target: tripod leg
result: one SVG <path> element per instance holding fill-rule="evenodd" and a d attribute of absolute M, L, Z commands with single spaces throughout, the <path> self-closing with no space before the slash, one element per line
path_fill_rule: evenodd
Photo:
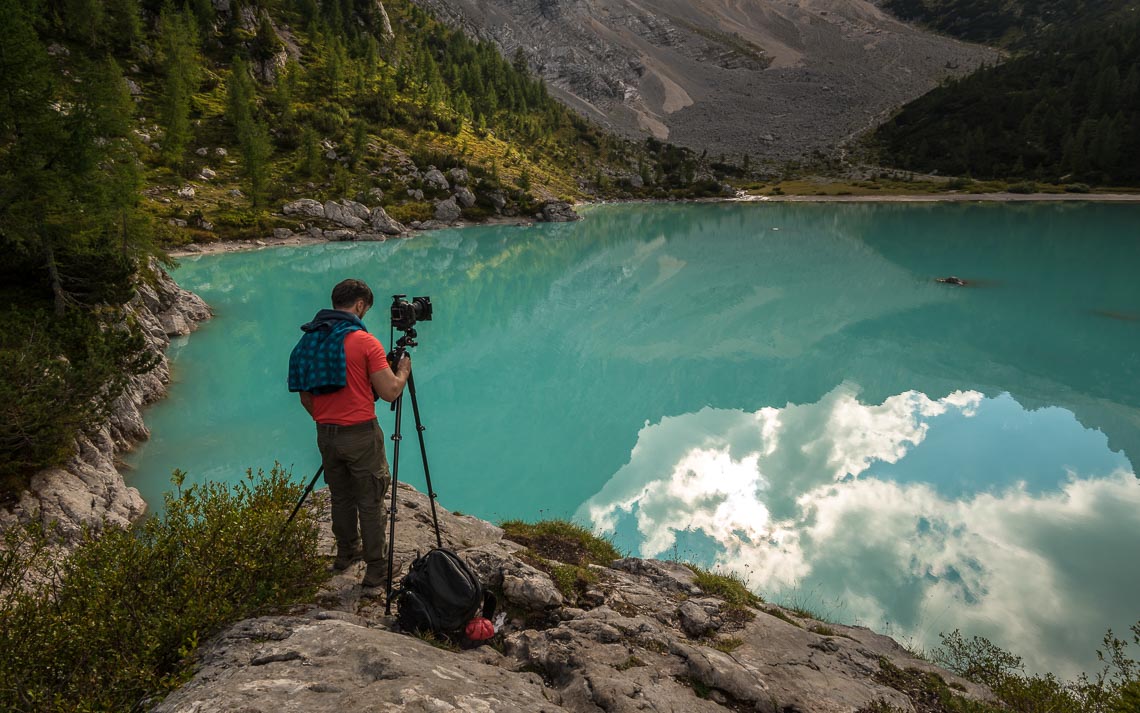
<path fill-rule="evenodd" d="M 417 432 L 420 450 L 428 492 L 437 543 L 437 547 L 442 548 L 442 544 L 436 506 L 436 496 L 433 489 L 429 470 L 423 433 L 425 429 L 421 422 L 413 376 L 409 372 L 408 384 Z"/>
<path fill-rule="evenodd" d="M 312 491 L 316 482 L 323 472 L 323 463 L 318 469 L 297 503 L 289 517 L 280 530 L 278 534 L 278 540 L 283 536 L 286 529 L 296 516 L 305 500 Z"/>
<path fill-rule="evenodd" d="M 391 493 L 389 524 L 388 554 L 385 603 L 385 615 L 391 615 L 392 581 L 393 577 L 395 532 L 397 511 L 397 493 L 400 443 L 402 439 L 401 430 L 402 402 L 404 396 L 401 394 L 394 403 L 395 409 L 395 425 L 392 437 L 394 444 L 393 449 Z"/>

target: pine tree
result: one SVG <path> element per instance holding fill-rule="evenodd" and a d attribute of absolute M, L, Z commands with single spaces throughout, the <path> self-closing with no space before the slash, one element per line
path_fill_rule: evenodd
<path fill-rule="evenodd" d="M 322 172 L 321 160 L 321 148 L 319 138 L 315 130 L 311 126 L 306 126 L 302 134 L 298 155 L 297 171 L 301 176 L 312 179 L 318 176 Z"/>
<path fill-rule="evenodd" d="M 186 148 L 192 138 L 190 118 L 192 96 L 197 90 L 201 75 L 200 58 L 197 48 L 197 33 L 195 25 L 191 18 L 177 11 L 168 3 L 163 9 L 159 18 L 156 56 L 164 81 L 159 102 L 159 120 L 164 129 L 164 135 L 161 146 L 161 155 L 165 163 L 174 168 L 183 168 Z"/>

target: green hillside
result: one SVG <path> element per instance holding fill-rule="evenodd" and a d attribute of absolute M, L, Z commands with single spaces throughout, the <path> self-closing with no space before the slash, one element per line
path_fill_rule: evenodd
<path fill-rule="evenodd" d="M 1002 3 L 1002 9 L 1021 7 L 1023 11 L 1001 16 L 1017 23 L 1019 30 L 1034 31 L 1045 17 L 1054 19 L 1044 28 L 1022 38 L 1008 61 L 945 84 L 906 106 L 873 135 L 883 164 L 908 170 L 964 176 L 1123 186 L 1140 185 L 1140 14 L 1135 4 L 1101 3 L 1086 14 L 1085 3 L 1058 2 L 1035 6 Z M 959 3 L 941 3 L 938 12 L 926 18 L 933 26 L 960 30 L 965 38 L 979 32 L 977 39 L 1010 37 L 1003 23 L 985 25 L 994 31 L 981 33 L 978 25 L 965 22 L 995 17 L 986 13 L 956 17 L 952 11 Z"/>

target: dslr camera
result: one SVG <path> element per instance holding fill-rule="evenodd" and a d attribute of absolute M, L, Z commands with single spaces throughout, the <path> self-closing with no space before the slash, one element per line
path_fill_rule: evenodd
<path fill-rule="evenodd" d="M 392 327 L 404 331 L 411 330 L 417 321 L 430 321 L 432 317 L 432 305 L 429 296 L 421 296 L 413 297 L 411 301 L 407 300 L 404 294 L 393 295 L 393 302 L 390 309 Z"/>

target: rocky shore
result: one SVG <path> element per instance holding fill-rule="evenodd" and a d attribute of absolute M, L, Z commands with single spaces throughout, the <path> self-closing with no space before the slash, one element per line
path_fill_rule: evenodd
<path fill-rule="evenodd" d="M 165 395 L 171 369 L 164 353 L 172 337 L 189 334 L 199 322 L 211 317 L 210 309 L 199 297 L 177 285 L 157 264 L 151 263 L 152 280 L 140 279 L 135 296 L 126 308 L 128 317 L 137 320 L 146 338 L 147 348 L 160 359 L 151 371 L 134 378 L 116 402 L 110 419 L 94 432 L 77 435 L 77 454 L 64 466 L 45 470 L 35 475 L 18 502 L 0 509 L 0 531 L 15 524 L 37 520 L 46 525 L 55 524 L 59 536 L 66 543 L 77 539 L 84 527 L 101 528 L 104 523 L 125 527 L 145 513 L 146 505 L 136 489 L 126 485 L 118 467 L 118 456 L 149 436 L 149 431 L 143 422 L 142 410 Z"/>
<path fill-rule="evenodd" d="M 330 578 L 314 602 L 287 615 L 262 617 L 237 623 L 202 647 L 196 676 L 155 708 L 156 713 L 325 711 L 338 713 L 343 710 L 536 712 L 759 711 L 766 713 L 831 713 L 882 710 L 882 701 L 900 711 L 924 710 L 915 682 L 937 673 L 958 696 L 988 700 L 989 692 L 913 656 L 895 641 L 864 628 L 819 621 L 783 607 L 762 603 L 742 609 L 702 590 L 692 569 L 676 562 L 623 558 L 604 566 L 589 565 L 589 583 L 569 593 L 536 564 L 535 552 L 505 538 L 502 529 L 476 518 L 439 510 L 444 545 L 459 552 L 497 596 L 506 617 L 491 644 L 466 650 L 398 633 L 384 611 L 383 591 L 361 589 L 362 563 Z M 397 572 L 434 545 L 428 497 L 401 483 L 395 553 Z M 315 505 L 322 518 L 322 549 L 330 557 L 334 547 L 328 520 L 327 492 L 315 494 Z M 544 569 L 558 569 L 559 563 L 545 559 Z"/>

